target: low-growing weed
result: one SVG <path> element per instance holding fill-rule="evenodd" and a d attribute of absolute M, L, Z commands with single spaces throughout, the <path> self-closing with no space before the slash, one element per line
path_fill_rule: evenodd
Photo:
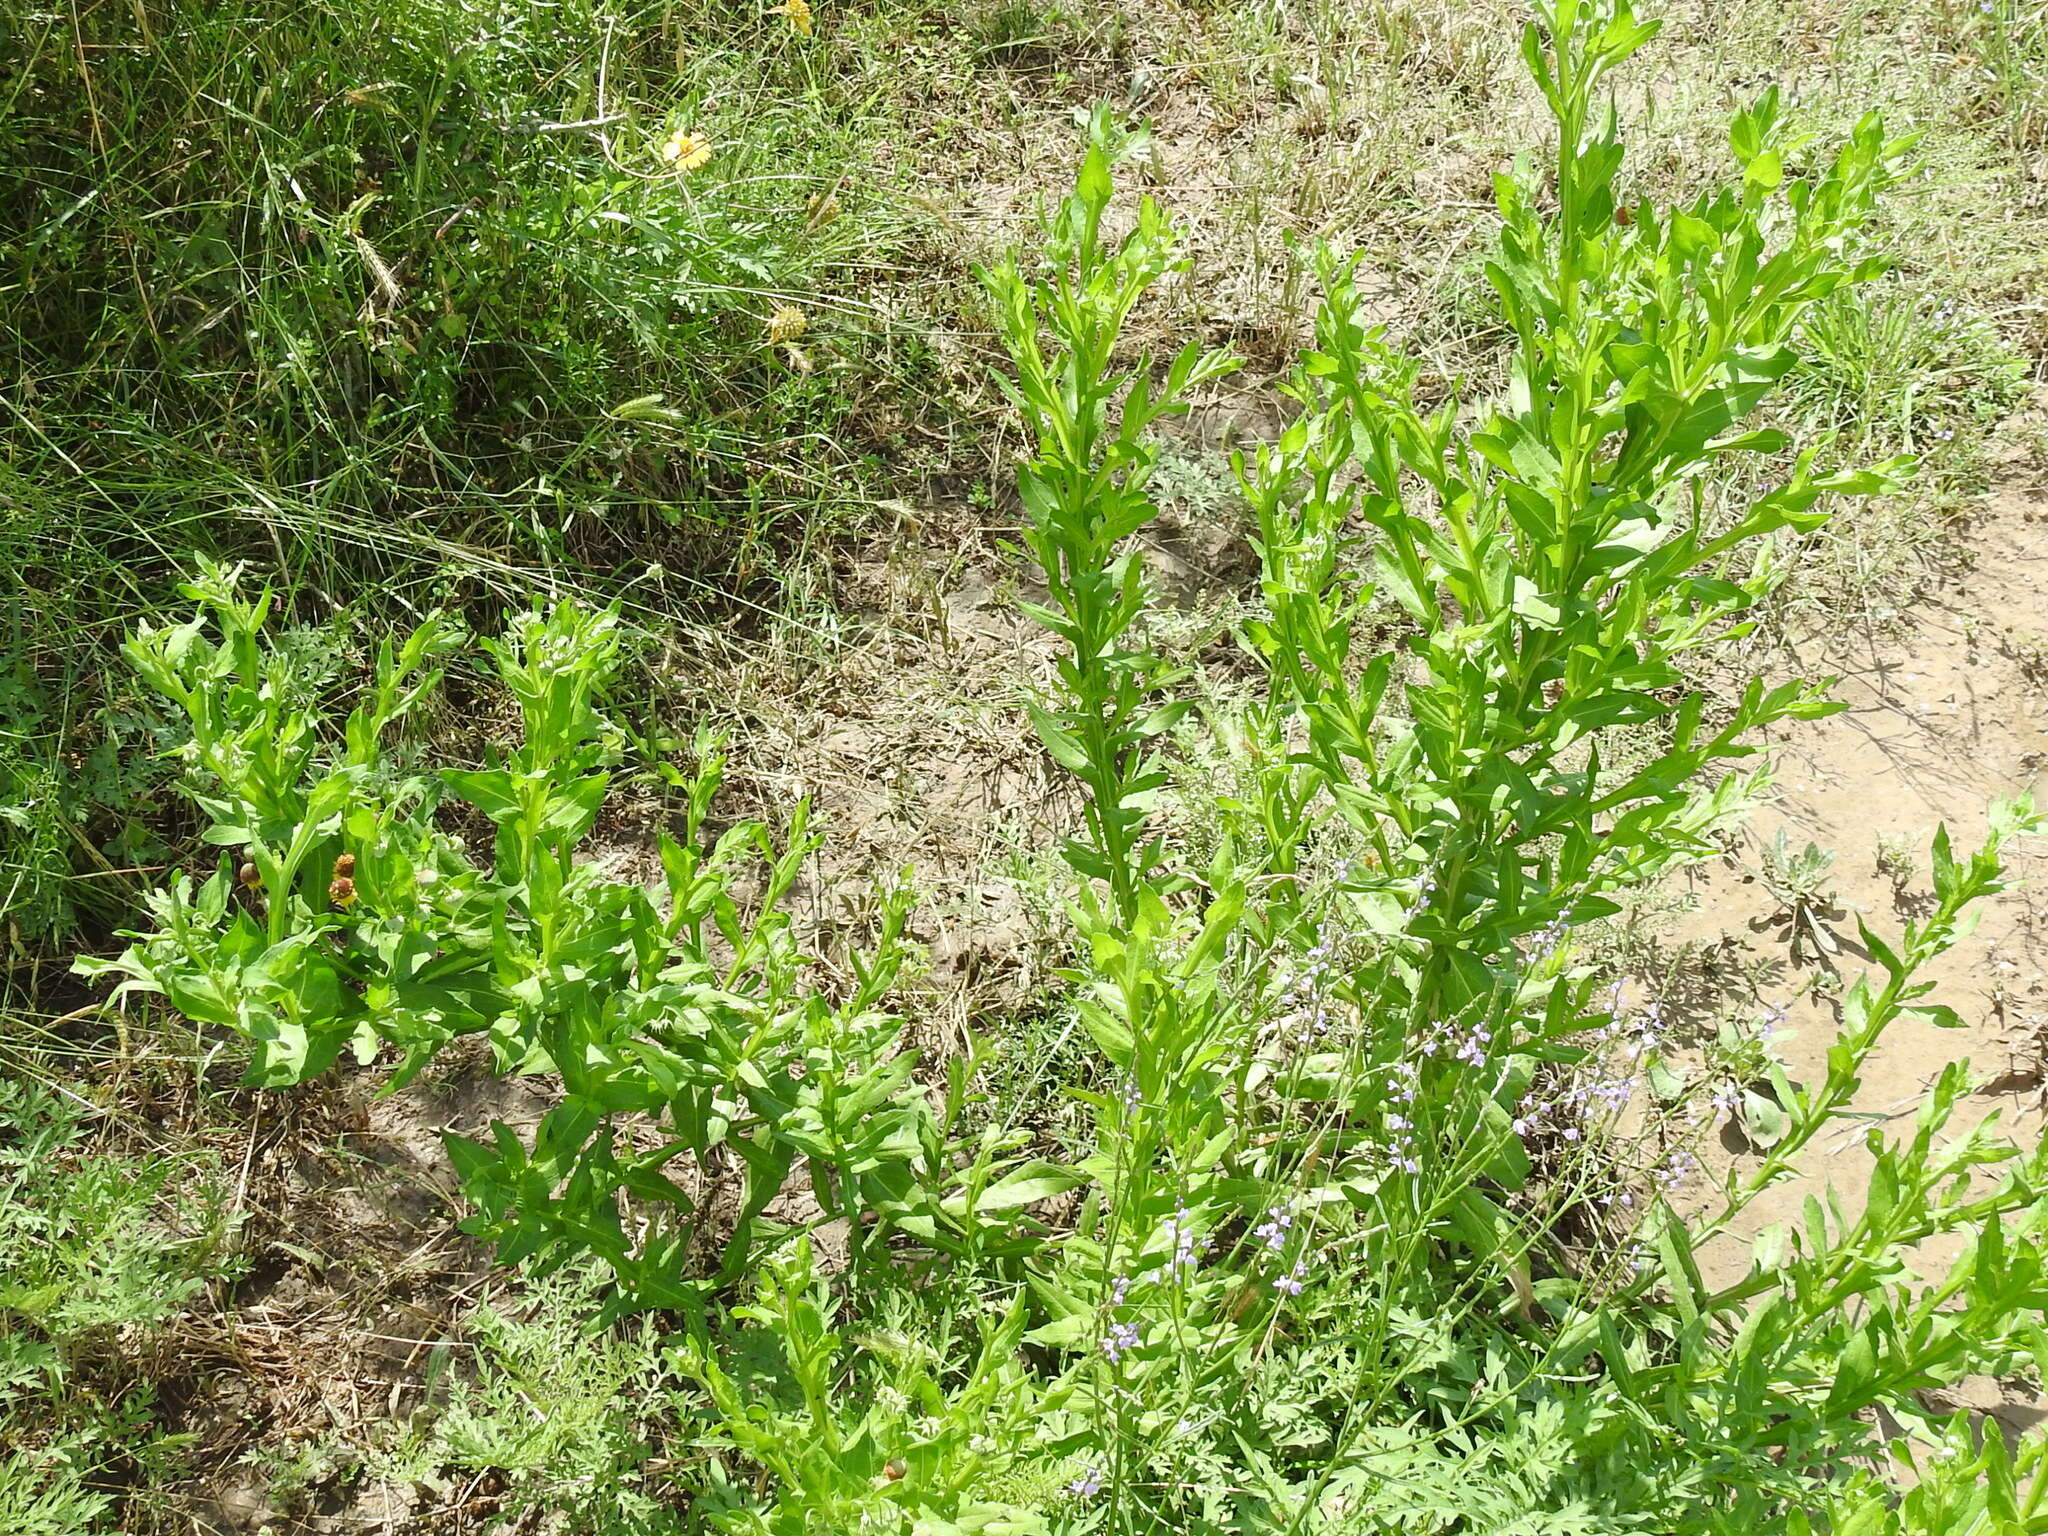
<path fill-rule="evenodd" d="M 1761 880 L 1778 906 L 1770 921 L 1783 927 L 1794 964 L 1805 958 L 1819 961 L 1840 952 L 1840 945 L 1828 926 L 1842 915 L 1831 879 L 1835 855 L 1810 841 L 1796 851 L 1782 828 L 1764 849 L 1761 860 Z"/>
<path fill-rule="evenodd" d="M 207 1281 L 232 1272 L 227 1207 L 213 1169 L 192 1158 L 118 1156 L 86 1146 L 89 1112 L 63 1093 L 26 1076 L 0 1080 L 0 1532 L 8 1536 L 72 1536 L 99 1528 L 115 1502 L 112 1466 L 151 1466 L 173 1449 L 152 1423 L 147 1347 Z"/>
<path fill-rule="evenodd" d="M 522 744 L 486 768 L 415 772 L 385 754 L 385 737 L 434 688 L 457 631 L 438 618 L 380 650 L 371 695 L 336 731 L 299 687 L 291 654 L 265 642 L 269 597 L 243 597 L 235 572 L 212 567 L 187 591 L 201 606 L 189 623 L 139 631 L 127 651 L 144 679 L 190 718 L 189 781 L 220 865 L 203 883 L 184 876 L 149 898 L 157 927 L 115 961 L 80 964 L 249 1041 L 251 1082 L 292 1084 L 326 1071 L 346 1049 L 365 1065 L 389 1051 L 402 1084 L 460 1035 L 486 1035 L 499 1071 L 557 1071 L 569 1090 L 527 1143 L 500 1122 L 488 1144 L 449 1136 L 449 1156 L 507 1259 L 539 1258 L 544 1268 L 594 1252 L 614 1268 L 635 1305 L 682 1305 L 702 1293 L 688 1278 L 697 1244 L 724 1255 L 716 1269 L 729 1282 L 751 1267 L 764 1209 L 801 1161 L 818 1200 L 869 1250 L 874 1210 L 933 1230 L 938 1130 L 882 1005 L 902 960 L 903 895 L 884 891 L 875 949 L 846 957 L 851 983 L 828 996 L 779 907 L 816 842 L 798 805 L 781 842 L 750 821 L 709 840 L 705 832 L 723 761 L 701 736 L 679 837 L 661 837 L 662 899 L 577 857 L 600 814 L 624 738 L 598 705 L 620 659 L 616 617 L 565 603 L 516 617 L 504 639 L 482 641 L 524 724 Z M 485 861 L 437 823 L 442 805 L 460 805 L 496 830 Z M 726 1167 L 738 1172 L 735 1207 L 713 1227 L 696 1218 Z M 618 1203 L 626 1192 L 652 1205 L 631 1232 Z M 621 1137 L 624 1122 L 646 1117 L 654 1144 Z M 740 879 L 757 879 L 759 896 L 743 904 Z"/>
<path fill-rule="evenodd" d="M 691 1401 L 664 1360 L 650 1323 L 593 1340 L 587 1318 L 602 1298 L 586 1266 L 567 1270 L 513 1298 L 483 1307 L 468 1322 L 472 1351 L 461 1365 L 446 1367 L 445 1401 L 417 1416 L 414 1432 L 363 1459 L 364 1478 L 403 1485 L 492 1471 L 504 1477 L 503 1513 L 511 1520 L 544 1515 L 576 1531 L 653 1532 L 685 1529 L 675 1521 L 674 1477 L 662 1471 L 683 1448 L 669 1442 L 681 1432 Z"/>

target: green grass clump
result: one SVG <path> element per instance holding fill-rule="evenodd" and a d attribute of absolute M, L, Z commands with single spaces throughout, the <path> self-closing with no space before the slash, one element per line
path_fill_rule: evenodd
<path fill-rule="evenodd" d="M 815 447 L 845 404 L 830 376 L 766 343 L 776 308 L 828 303 L 809 317 L 818 358 L 833 358 L 836 316 L 857 311 L 831 293 L 872 257 L 880 228 L 840 186 L 862 168 L 862 124 L 836 108 L 809 42 L 771 18 L 738 28 L 660 6 L 191 5 L 91 12 L 80 55 L 65 15 L 25 16 L 0 197 L 13 238 L 4 250 L 16 312 L 10 371 L 30 383 L 13 428 L 48 455 L 67 458 L 138 515 L 158 496 L 235 496 L 241 481 L 293 489 L 344 545 L 350 519 L 417 521 L 417 533 L 540 558 L 571 543 L 601 553 L 608 520 L 678 519 L 745 495 L 799 421 Z M 610 409 L 659 391 L 670 413 L 658 447 Z M 686 132 L 705 145 L 702 165 L 665 159 L 663 146 Z"/>
<path fill-rule="evenodd" d="M 11 72 L 0 130 L 0 281 L 11 311 L 0 362 L 12 385 L 0 418 L 0 591 L 8 664 L 0 679 L 1 891 L 25 944 L 63 930 L 80 907 L 114 912 L 131 890 L 66 883 L 138 862 L 121 837 L 151 780 L 135 769 L 107 649 L 193 551 L 260 559 L 284 580 L 309 623 L 346 611 L 375 621 L 440 603 L 516 598 L 535 587 L 636 591 L 644 609 L 779 610 L 784 563 L 854 524 L 876 480 L 877 401 L 916 391 L 914 342 L 892 343 L 872 296 L 908 226 L 874 173 L 881 111 L 859 65 L 789 17 L 650 3 L 179 3 L 8 11 Z M 124 756 L 119 775 L 79 763 L 106 749 Z"/>

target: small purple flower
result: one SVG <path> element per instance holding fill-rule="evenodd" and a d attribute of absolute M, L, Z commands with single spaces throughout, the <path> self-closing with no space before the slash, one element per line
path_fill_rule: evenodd
<path fill-rule="evenodd" d="M 1166 1232 L 1173 1245 L 1166 1267 L 1169 1278 L 1185 1271 L 1190 1272 L 1197 1266 L 1196 1239 L 1192 1223 L 1192 1214 L 1184 1204 L 1179 1204 L 1174 1216 L 1165 1222 Z"/>
<path fill-rule="evenodd" d="M 1091 1466 L 1070 1482 L 1066 1491 L 1073 1497 L 1084 1499 L 1092 1498 L 1099 1494 L 1103 1487 L 1102 1468 Z"/>
<path fill-rule="evenodd" d="M 1101 1344 L 1104 1353 L 1113 1362 L 1118 1361 L 1123 1353 L 1137 1348 L 1141 1342 L 1141 1326 L 1135 1322 L 1127 1321 L 1112 1323 Z"/>
<path fill-rule="evenodd" d="M 1275 1290 L 1291 1297 L 1300 1295 L 1304 1287 L 1305 1261 L 1298 1260 L 1289 1272 L 1275 1279 L 1272 1283 Z"/>
<path fill-rule="evenodd" d="M 1411 1105 L 1416 1102 L 1420 1070 L 1414 1061 L 1403 1060 L 1393 1064 L 1392 1075 L 1394 1080 L 1390 1087 L 1390 1092 L 1393 1099 L 1401 1103 Z"/>
<path fill-rule="evenodd" d="M 1424 911 L 1436 887 L 1436 879 L 1433 871 L 1425 871 L 1418 882 L 1413 899 L 1404 912 L 1404 923 L 1412 921 Z"/>
<path fill-rule="evenodd" d="M 1674 1192 L 1684 1185 L 1697 1166 L 1697 1161 L 1690 1152 L 1680 1151 L 1673 1154 L 1669 1161 L 1655 1172 L 1655 1177 L 1661 1189 L 1667 1193 Z"/>
<path fill-rule="evenodd" d="M 1288 1231 L 1292 1223 L 1292 1214 L 1283 1207 L 1275 1207 L 1270 1210 L 1266 1221 L 1255 1228 L 1254 1235 L 1263 1240 L 1268 1249 L 1277 1252 L 1285 1246 Z"/>

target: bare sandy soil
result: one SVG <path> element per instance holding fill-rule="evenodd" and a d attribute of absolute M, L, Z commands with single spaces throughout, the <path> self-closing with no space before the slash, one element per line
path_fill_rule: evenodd
<path fill-rule="evenodd" d="M 1638 980 L 1651 989 L 1678 976 L 1681 1016 L 1708 1028 L 1717 1019 L 1778 1020 L 1771 1043 L 1796 1084 L 1818 1084 L 1839 1023 L 1841 989 L 1875 967 L 1857 935 L 1859 918 L 1889 943 L 1931 904 L 1927 851 L 1936 828 L 1945 825 L 1960 855 L 1980 844 L 1993 801 L 2048 789 L 2048 478 L 2015 466 L 1965 534 L 1968 570 L 1924 601 L 1903 634 L 1849 648 L 1806 653 L 1807 669 L 1837 672 L 1844 713 L 1796 724 L 1775 743 L 1780 799 L 1753 820 L 1729 857 L 1688 871 L 1678 884 L 1689 899 L 1658 948 L 1675 969 Z M 1747 1270 L 1749 1240 L 1776 1224 L 1797 1223 L 1808 1198 L 1837 1199 L 1850 1220 L 1861 1211 L 1873 1160 L 1864 1140 L 1872 1126 L 1905 1140 L 1927 1091 L 1951 1061 L 1969 1061 L 1974 1085 L 1945 1132 L 1956 1139 L 1993 1120 L 2023 1147 L 2038 1143 L 2048 1116 L 2048 842 L 2031 838 L 2006 845 L 2009 889 L 1980 907 L 1976 926 L 1921 975 L 1962 1019 L 1959 1029 L 1908 1016 L 1892 1027 L 1862 1073 L 1851 1120 L 1805 1147 L 1795 1173 L 1745 1210 L 1735 1231 L 1700 1255 L 1709 1283 L 1730 1284 Z M 1766 875 L 1779 836 L 1795 855 L 1810 843 L 1837 855 L 1821 887 L 1832 898 L 1820 917 L 1834 952 L 1806 937 L 1795 949 L 1786 907 Z M 2048 1417 L 2036 1393 L 2015 1385 L 1972 1379 L 1945 1395 L 1950 1405 L 1983 1409 L 2018 1429 Z M 1714 1123 L 1702 1154 L 1703 1186 L 1761 1157 L 1731 1114 Z M 1961 1243 L 1929 1243 L 1913 1257 L 1923 1278 L 1940 1279 Z M 1691 1199 L 1702 1208 L 1711 1203 L 1703 1187 Z"/>

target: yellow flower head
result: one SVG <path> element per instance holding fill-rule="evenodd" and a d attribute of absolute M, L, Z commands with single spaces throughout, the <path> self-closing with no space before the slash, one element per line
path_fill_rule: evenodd
<path fill-rule="evenodd" d="M 792 30 L 803 36 L 810 36 L 813 31 L 813 12 L 808 0 L 783 0 L 782 4 L 772 7 L 766 14 L 786 16 Z"/>
<path fill-rule="evenodd" d="M 704 137 L 678 128 L 660 147 L 660 157 L 680 172 L 688 172 L 697 169 L 708 161 L 712 153 L 710 141 Z"/>
<path fill-rule="evenodd" d="M 802 310 L 792 305 L 785 304 L 777 307 L 768 320 L 766 330 L 768 342 L 773 346 L 792 342 L 804 335 L 808 328 L 808 319 Z"/>

